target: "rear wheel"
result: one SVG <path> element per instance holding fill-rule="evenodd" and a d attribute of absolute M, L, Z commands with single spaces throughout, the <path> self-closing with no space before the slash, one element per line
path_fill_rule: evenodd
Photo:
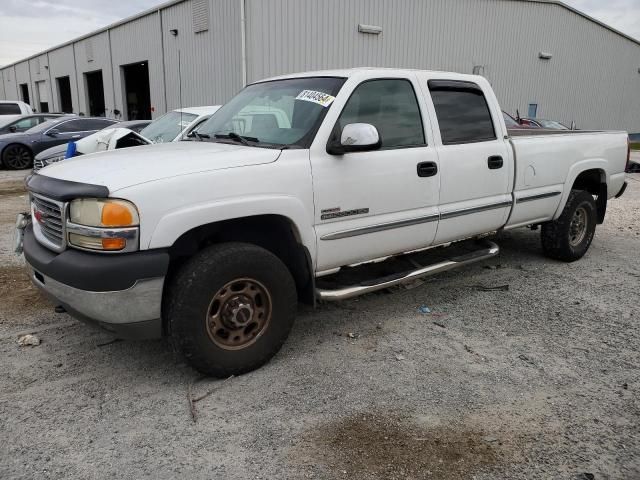
<path fill-rule="evenodd" d="M 200 252 L 189 260 L 180 270 L 174 279 L 169 295 L 167 313 L 170 333 L 177 348 L 197 370 L 209 375 L 220 377 L 242 374 L 257 368 L 270 360 L 279 350 L 290 332 L 295 317 L 297 299 L 295 283 L 288 269 L 280 259 L 268 251 L 255 245 L 239 243 L 227 243 L 212 246 Z"/>
<path fill-rule="evenodd" d="M 542 248 L 545 254 L 551 258 L 569 262 L 580 259 L 587 251 L 592 241 L 595 231 L 597 219 L 597 210 L 596 203 L 592 195 L 586 191 L 572 190 L 562 213 L 557 220 L 543 224 L 541 231 Z"/>
<path fill-rule="evenodd" d="M 12 170 L 16 170 L 30 168 L 33 164 L 33 155 L 29 148 L 20 144 L 11 144 L 5 148 L 2 155 L 2 161 L 5 168 Z"/>

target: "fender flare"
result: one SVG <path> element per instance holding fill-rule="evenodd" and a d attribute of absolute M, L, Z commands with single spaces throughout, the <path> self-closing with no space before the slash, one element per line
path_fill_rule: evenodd
<path fill-rule="evenodd" d="M 593 159 L 588 159 L 577 162 L 570 167 L 564 185 L 561 199 L 553 218 L 554 221 L 562 214 L 573 185 L 580 174 L 589 170 L 598 170 L 600 171 L 602 183 L 606 183 L 608 188 L 609 179 L 609 175 L 608 171 L 609 163 L 607 160 L 599 158 L 595 158 Z"/>

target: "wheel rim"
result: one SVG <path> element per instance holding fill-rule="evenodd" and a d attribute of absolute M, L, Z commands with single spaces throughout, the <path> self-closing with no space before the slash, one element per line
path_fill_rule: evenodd
<path fill-rule="evenodd" d="M 27 168 L 29 165 L 31 160 L 31 156 L 28 150 L 21 146 L 17 145 L 8 147 L 4 154 L 4 158 L 3 159 L 6 165 L 12 168 L 16 169 Z"/>
<path fill-rule="evenodd" d="M 206 319 L 207 332 L 212 342 L 223 349 L 232 350 L 239 350 L 247 347 L 254 343 L 266 330 L 271 320 L 272 312 L 272 302 L 269 292 L 264 285 L 256 280 L 247 278 L 242 278 L 230 281 L 216 292 L 208 308 Z"/>
<path fill-rule="evenodd" d="M 569 231 L 569 243 L 574 247 L 580 244 L 584 239 L 586 235 L 587 229 L 587 210 L 583 207 L 579 207 L 574 213 L 570 224 Z"/>

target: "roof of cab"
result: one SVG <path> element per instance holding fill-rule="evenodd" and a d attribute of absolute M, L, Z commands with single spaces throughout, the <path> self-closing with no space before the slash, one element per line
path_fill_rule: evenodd
<path fill-rule="evenodd" d="M 395 75 L 424 74 L 431 76 L 440 76 L 444 79 L 452 79 L 476 81 L 484 77 L 473 75 L 450 72 L 415 69 L 381 68 L 383 67 L 355 67 L 357 68 L 326 70 L 294 73 L 272 77 L 260 80 L 254 83 L 277 80 L 294 78 L 315 77 L 337 77 L 348 78 L 354 76 L 359 76 L 364 74 L 374 77 L 383 77 L 388 76 L 391 72 Z"/>

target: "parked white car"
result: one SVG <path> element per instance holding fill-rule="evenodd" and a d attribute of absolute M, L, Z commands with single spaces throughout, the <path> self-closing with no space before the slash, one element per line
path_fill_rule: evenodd
<path fill-rule="evenodd" d="M 7 100 L 0 100 L 0 119 L 4 122 L 17 118 L 23 115 L 28 115 L 33 113 L 34 111 L 30 105 L 26 103 L 21 101 Z"/>
<path fill-rule="evenodd" d="M 178 109 L 169 112 L 155 120 L 141 131 L 140 135 L 152 143 L 164 143 L 178 141 L 182 139 L 204 122 L 220 108 L 220 104 L 213 106 L 190 107 Z"/>
<path fill-rule="evenodd" d="M 569 262 L 581 258 L 589 249 L 597 224 L 603 223 L 608 200 L 623 193 L 629 141 L 626 132 L 508 130 L 490 84 L 482 77 L 451 73 L 390 69 L 354 69 L 295 74 L 250 84 L 198 129 L 198 140 L 103 153 L 54 165 L 28 179 L 31 215 L 17 218 L 32 281 L 72 315 L 93 321 L 120 335 L 155 337 L 169 333 L 189 361 L 200 371 L 222 377 L 247 372 L 265 363 L 280 349 L 293 324 L 298 301 L 339 301 L 498 255 L 498 245 L 486 240 L 469 253 L 387 276 L 345 285 L 328 285 L 326 277 L 338 275 L 343 267 L 520 227 L 541 225 L 542 251 L 551 258 Z"/>
<path fill-rule="evenodd" d="M 101 130 L 76 142 L 75 156 L 136 146 L 177 141 L 184 139 L 219 109 L 221 105 L 213 106 L 195 107 L 173 110 L 153 121 L 138 131 L 127 127 L 127 123 L 135 123 L 140 121 L 122 122 L 122 126 Z M 34 172 L 51 164 L 65 159 L 67 151 L 67 143 L 46 150 L 38 154 L 34 160 Z"/>

